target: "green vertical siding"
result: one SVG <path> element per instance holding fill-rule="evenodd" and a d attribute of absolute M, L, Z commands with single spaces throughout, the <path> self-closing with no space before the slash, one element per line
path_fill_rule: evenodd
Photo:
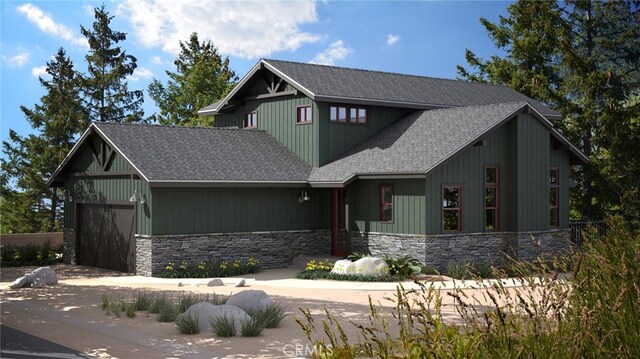
<path fill-rule="evenodd" d="M 258 118 L 257 122 L 258 128 L 266 131 L 294 152 L 304 161 L 313 166 L 318 166 L 317 138 L 318 118 L 318 109 L 308 97 L 302 96 L 286 96 L 259 100 L 246 101 L 243 106 L 238 107 L 232 113 L 224 113 L 215 115 L 214 127 L 235 127 L 242 128 L 244 113 L 256 111 Z M 313 105 L 313 123 L 296 125 L 296 107 L 303 105 Z"/>
<path fill-rule="evenodd" d="M 309 190 L 311 202 L 298 203 L 300 188 L 152 188 L 154 203 L 152 214 L 154 219 L 152 233 L 155 235 L 180 234 L 218 233 L 320 229 L 328 229 L 330 216 L 330 198 L 328 190 Z"/>
<path fill-rule="evenodd" d="M 99 156 L 102 148 L 101 145 L 102 140 L 97 136 L 93 136 L 86 141 L 84 145 L 80 148 L 72 162 L 69 165 L 67 171 L 70 172 L 101 172 L 102 170 L 100 166 L 94 161 L 92 150 L 89 144 L 91 144 Z M 120 156 L 116 153 L 114 153 L 113 158 L 107 171 L 129 171 L 132 169 L 127 162 Z"/>
<path fill-rule="evenodd" d="M 569 199 L 570 163 L 569 165 L 570 157 L 569 150 L 554 150 L 552 147 L 551 154 L 551 167 L 559 167 L 560 173 L 560 224 L 561 228 L 569 228 Z"/>
<path fill-rule="evenodd" d="M 329 121 L 330 116 L 329 109 L 332 104 L 322 102 L 317 104 L 319 115 L 319 165 L 321 166 L 330 162 L 345 152 L 404 116 L 412 110 L 371 106 L 366 106 L 367 110 L 367 124 L 343 124 L 333 123 Z"/>
<path fill-rule="evenodd" d="M 425 234 L 425 192 L 424 180 L 418 179 L 409 180 L 359 180 L 347 186 L 347 201 L 350 207 L 351 230 L 364 232 L 399 233 L 412 234 Z M 388 183 L 393 185 L 393 223 L 380 222 L 379 218 L 380 200 L 379 190 L 382 183 Z"/>

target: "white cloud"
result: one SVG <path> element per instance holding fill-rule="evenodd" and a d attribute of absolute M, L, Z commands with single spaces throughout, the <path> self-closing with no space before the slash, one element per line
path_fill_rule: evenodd
<path fill-rule="evenodd" d="M 156 65 L 161 65 L 162 63 L 162 59 L 158 56 L 154 56 L 153 58 L 152 56 L 151 62 Z"/>
<path fill-rule="evenodd" d="M 398 42 L 400 40 L 400 36 L 391 34 L 388 34 L 387 37 L 386 42 L 388 46 L 391 46 Z"/>
<path fill-rule="evenodd" d="M 84 37 L 76 36 L 73 31 L 64 25 L 55 22 L 49 15 L 44 13 L 40 8 L 32 4 L 28 3 L 22 5 L 17 8 L 18 13 L 25 15 L 29 21 L 38 27 L 42 32 L 59 37 L 77 45 L 88 47 L 88 43 Z"/>
<path fill-rule="evenodd" d="M 142 67 L 137 67 L 131 76 L 129 76 L 129 80 L 132 81 L 136 82 L 140 80 L 141 79 L 149 79 L 153 78 L 153 74 L 149 69 Z"/>
<path fill-rule="evenodd" d="M 1 55 L 1 59 L 10 66 L 13 67 L 21 67 L 27 63 L 29 61 L 30 57 L 30 53 L 25 51 L 21 51 L 21 52 L 16 54 L 16 55 L 11 56 Z"/>
<path fill-rule="evenodd" d="M 326 49 L 321 53 L 317 54 L 310 62 L 311 63 L 327 65 L 334 65 L 335 61 L 344 59 L 349 54 L 352 52 L 352 49 L 345 47 L 342 40 L 338 40 L 333 43 Z"/>
<path fill-rule="evenodd" d="M 161 47 L 163 51 L 175 54 L 180 53 L 179 41 L 187 41 L 192 32 L 197 31 L 201 40 L 211 40 L 221 53 L 246 58 L 264 57 L 279 51 L 292 51 L 307 43 L 314 43 L 321 39 L 320 35 L 301 31 L 299 25 L 317 22 L 316 3 L 310 0 L 298 1 L 263 1 L 250 3 L 242 1 L 223 1 L 209 2 L 198 0 L 124 0 L 117 8 L 116 14 L 125 16 L 132 25 L 134 37 L 145 47 Z"/>
<path fill-rule="evenodd" d="M 46 75 L 47 75 L 47 66 L 37 66 L 39 67 L 34 67 L 31 72 L 34 77 L 40 77 Z"/>

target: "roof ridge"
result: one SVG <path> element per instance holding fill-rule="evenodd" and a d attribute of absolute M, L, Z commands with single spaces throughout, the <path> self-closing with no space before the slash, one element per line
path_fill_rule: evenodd
<path fill-rule="evenodd" d="M 350 67 L 330 65 L 323 64 L 309 63 L 300 62 L 287 60 L 267 59 L 262 59 L 267 62 L 272 61 L 294 64 L 298 64 L 308 66 L 313 66 L 331 68 L 355 71 L 377 73 L 394 75 L 410 77 L 417 78 L 423 78 L 437 80 L 465 83 L 477 85 L 490 85 L 490 86 L 506 88 L 517 92 L 517 91 L 505 85 L 485 82 L 477 82 L 459 79 L 455 79 L 422 75 L 411 74 L 389 71 L 384 71 L 367 69 Z"/>
<path fill-rule="evenodd" d="M 121 126 L 144 127 L 166 128 L 185 129 L 200 130 L 233 131 L 256 132 L 267 132 L 263 129 L 250 128 L 228 127 L 210 127 L 188 126 L 169 125 L 150 123 L 124 123 L 106 122 L 94 121 L 90 124 L 94 125 L 99 126 L 107 125 L 112 126 Z"/>

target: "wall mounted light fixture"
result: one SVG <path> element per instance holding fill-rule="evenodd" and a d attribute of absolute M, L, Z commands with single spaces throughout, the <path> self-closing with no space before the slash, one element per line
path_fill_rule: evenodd
<path fill-rule="evenodd" d="M 73 198 L 70 191 L 65 189 L 64 192 L 65 199 L 69 202 L 73 202 Z"/>
<path fill-rule="evenodd" d="M 311 200 L 311 198 L 309 195 L 307 190 L 302 188 L 300 196 L 298 199 L 299 202 L 301 203 L 306 202 Z"/>
<path fill-rule="evenodd" d="M 133 194 L 132 195 L 129 199 L 129 203 L 130 202 L 134 203 L 139 201 L 140 198 L 138 194 L 137 189 L 135 189 Z"/>

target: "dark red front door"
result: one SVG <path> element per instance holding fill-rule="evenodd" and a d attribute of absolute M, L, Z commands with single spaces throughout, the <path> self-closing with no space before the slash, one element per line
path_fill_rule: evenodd
<path fill-rule="evenodd" d="M 349 239 L 348 222 L 348 207 L 346 197 L 346 190 L 343 188 L 335 188 L 332 193 L 332 239 L 331 254 L 334 256 L 345 256 L 348 248 Z"/>

